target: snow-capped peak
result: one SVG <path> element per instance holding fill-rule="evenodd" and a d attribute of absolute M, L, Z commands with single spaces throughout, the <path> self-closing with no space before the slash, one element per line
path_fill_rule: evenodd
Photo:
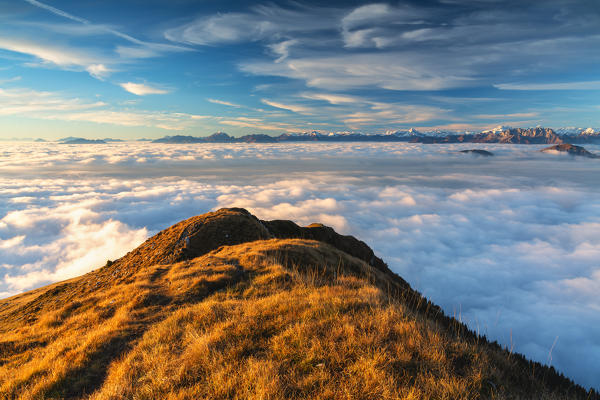
<path fill-rule="evenodd" d="M 413 128 L 408 129 L 410 130 L 387 130 L 384 135 L 391 135 L 399 137 L 420 136 L 424 136 L 423 133 Z"/>
<path fill-rule="evenodd" d="M 563 127 L 555 130 L 556 133 L 560 135 L 583 135 L 592 136 L 600 135 L 600 129 L 596 129 L 589 127 L 590 128 L 568 127 Z"/>
<path fill-rule="evenodd" d="M 512 129 L 512 127 L 503 125 L 500 125 L 496 127 L 491 129 L 482 131 L 482 133 L 494 133 L 494 134 L 506 131 Z"/>
<path fill-rule="evenodd" d="M 314 137 L 326 136 L 321 133 L 321 132 L 314 130 L 313 131 L 307 132 L 296 133 L 292 134 L 295 136 Z"/>

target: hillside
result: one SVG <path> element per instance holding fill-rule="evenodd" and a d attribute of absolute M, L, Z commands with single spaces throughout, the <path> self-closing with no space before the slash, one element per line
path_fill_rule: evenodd
<path fill-rule="evenodd" d="M 290 221 L 261 221 L 243 209 L 224 209 L 185 220 L 155 235 L 129 254 L 85 275 L 5 299 L 0 304 L 0 398 L 185 399 L 217 398 L 222 399 L 436 399 L 599 398 L 595 392 L 589 393 L 555 371 L 486 341 L 425 299 L 398 276 L 392 273 L 365 243 L 317 223 L 303 228 Z"/>

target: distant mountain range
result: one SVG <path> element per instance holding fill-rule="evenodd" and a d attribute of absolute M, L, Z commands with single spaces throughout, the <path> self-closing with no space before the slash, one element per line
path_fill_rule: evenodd
<path fill-rule="evenodd" d="M 424 143 L 496 143 L 519 144 L 550 144 L 573 143 L 600 143 L 600 130 L 589 128 L 561 128 L 556 130 L 541 127 L 531 128 L 514 128 L 502 126 L 494 129 L 477 132 L 431 131 L 420 131 L 413 129 L 401 131 L 389 131 L 384 134 L 340 133 L 332 133 L 326 134 L 316 131 L 297 133 L 285 133 L 275 137 L 262 134 L 245 135 L 237 138 L 220 131 L 207 137 L 183 136 L 184 135 L 168 136 L 154 140 L 153 143 L 262 143 L 301 142 L 315 141 L 320 142 L 401 142 Z"/>
<path fill-rule="evenodd" d="M 209 143 L 270 143 L 293 142 L 401 142 L 424 143 L 496 143 L 519 144 L 560 144 L 564 143 L 579 144 L 600 144 L 600 128 L 588 128 L 566 127 L 554 129 L 541 127 L 529 128 L 516 128 L 505 126 L 499 126 L 493 129 L 476 132 L 466 131 L 434 130 L 417 130 L 413 128 L 406 130 L 391 130 L 381 134 L 374 134 L 354 132 L 336 132 L 326 133 L 315 131 L 296 133 L 284 133 L 277 136 L 272 136 L 264 134 L 251 134 L 239 137 L 234 137 L 224 132 L 217 132 L 209 136 L 195 136 L 183 135 L 167 136 L 157 139 L 136 139 L 141 142 L 180 144 Z M 104 144 L 114 142 L 122 142 L 125 140 L 112 138 L 96 139 L 90 139 L 78 137 L 66 137 L 56 141 L 62 144 Z M 1 139 L 0 141 L 27 141 L 46 142 L 44 139 L 21 138 Z"/>
<path fill-rule="evenodd" d="M 58 140 L 58 142 L 62 144 L 105 144 L 111 142 L 122 142 L 125 140 L 119 139 L 106 138 L 102 139 L 89 139 L 78 137 L 66 137 Z"/>

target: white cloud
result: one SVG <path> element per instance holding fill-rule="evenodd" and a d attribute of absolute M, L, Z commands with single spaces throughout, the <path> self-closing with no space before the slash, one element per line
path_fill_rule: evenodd
<path fill-rule="evenodd" d="M 35 0 L 24 0 L 27 2 L 37 7 L 39 7 L 49 11 L 52 13 L 80 23 L 87 24 L 90 22 L 82 18 L 77 17 L 73 15 L 51 6 L 40 2 Z"/>
<path fill-rule="evenodd" d="M 131 43 L 137 46 L 117 46 L 116 52 L 123 58 L 146 58 L 158 56 L 165 52 L 170 52 L 189 51 L 190 49 L 180 46 L 176 46 L 169 44 L 155 43 L 143 41 L 122 32 L 108 25 L 95 24 L 88 20 L 74 15 L 65 11 L 36 0 L 24 0 L 32 5 L 46 10 L 54 14 L 76 22 L 82 25 L 67 26 L 58 24 L 37 24 L 48 29 L 63 33 L 79 35 L 94 35 L 102 33 L 114 35 Z M 92 76 L 96 77 L 93 73 Z"/>
<path fill-rule="evenodd" d="M 259 62 L 246 62 L 239 65 L 242 71 L 256 75 L 279 76 L 304 80 L 309 87 L 331 90 L 346 90 L 355 88 L 372 87 L 393 90 L 439 90 L 474 85 L 476 81 L 467 62 L 452 64 L 440 64 L 432 54 L 425 57 L 415 53 L 386 52 L 388 53 L 358 54 L 349 55 L 343 54 L 321 57 L 289 58 L 281 63 Z"/>
<path fill-rule="evenodd" d="M 296 10 L 285 9 L 274 5 L 272 6 L 254 6 L 250 12 L 238 12 L 220 13 L 210 16 L 202 16 L 189 23 L 165 31 L 165 37 L 172 41 L 183 43 L 199 45 L 212 45 L 253 41 L 268 39 L 270 40 L 280 38 L 287 33 L 311 32 L 315 30 L 331 27 L 332 18 L 336 11 L 324 8 L 315 10 L 302 9 Z"/>
<path fill-rule="evenodd" d="M 286 40 L 275 44 L 269 45 L 269 47 L 273 53 L 279 57 L 274 62 L 280 62 L 286 59 L 289 55 L 289 51 L 292 46 L 297 44 L 300 42 L 294 38 L 290 40 Z"/>
<path fill-rule="evenodd" d="M 93 77 L 101 80 L 111 72 L 105 65 L 101 64 L 93 64 L 86 67 L 86 71 Z"/>
<path fill-rule="evenodd" d="M 386 47 L 393 41 L 389 31 L 385 29 L 386 25 L 404 26 L 419 23 L 423 23 L 423 18 L 426 17 L 426 11 L 413 8 L 408 6 L 394 7 L 387 4 L 380 3 L 360 6 L 354 9 L 341 19 L 342 33 L 345 47 L 352 48 L 372 47 L 381 48 Z M 393 33 L 392 36 L 398 35 Z"/>
<path fill-rule="evenodd" d="M 216 99 L 208 98 L 207 101 L 216 104 L 224 105 L 236 108 L 240 108 L 244 106 L 241 106 L 241 105 L 226 101 Z"/>
<path fill-rule="evenodd" d="M 320 100 L 328 102 L 333 105 L 346 104 L 365 103 L 366 101 L 360 98 L 353 96 L 336 94 L 324 93 L 303 93 L 301 96 L 308 99 L 316 100 Z"/>
<path fill-rule="evenodd" d="M 120 86 L 127 91 L 131 93 L 136 95 L 141 96 L 152 94 L 166 94 L 170 92 L 167 90 L 158 88 L 145 84 L 129 82 L 121 83 Z"/>
<path fill-rule="evenodd" d="M 64 121 L 80 121 L 123 126 L 138 126 L 155 127 L 167 130 L 182 130 L 193 125 L 195 120 L 202 119 L 206 117 L 199 118 L 199 116 L 180 113 L 170 113 L 143 111 L 125 111 L 97 110 L 95 111 L 88 111 L 76 113 L 75 112 L 56 115 L 49 115 L 44 117 L 47 119 L 56 119 Z"/>
<path fill-rule="evenodd" d="M 521 118 L 534 118 L 539 116 L 539 113 L 535 112 L 529 112 L 525 113 L 521 113 L 499 114 L 482 114 L 474 115 L 473 118 L 486 119 L 496 119 L 494 120 Z"/>
<path fill-rule="evenodd" d="M 353 128 L 358 128 L 364 125 L 382 124 L 387 125 L 423 123 L 424 122 L 445 117 L 449 110 L 428 106 L 418 106 L 399 104 L 375 102 L 370 101 L 364 103 L 369 106 L 365 110 L 349 112 L 341 117 L 346 124 Z"/>
<path fill-rule="evenodd" d="M 6 79 L 2 79 L 0 80 L 0 84 L 10 83 L 20 81 L 22 79 L 21 76 L 17 76 L 10 78 Z"/>
<path fill-rule="evenodd" d="M 20 236 L 16 236 L 12 238 L 4 240 L 0 239 L 0 249 L 6 249 L 11 248 L 18 245 L 22 243 L 25 238 L 25 234 Z"/>
<path fill-rule="evenodd" d="M 297 113 L 305 114 L 309 114 L 311 112 L 310 108 L 298 105 L 283 104 L 283 103 L 273 101 L 265 99 L 261 99 L 261 102 L 272 107 L 286 110 L 291 111 Z"/>
<path fill-rule="evenodd" d="M 205 45 L 212 44 L 243 41 L 262 38 L 275 31 L 275 26 L 266 21 L 250 17 L 248 15 L 236 13 L 228 13 L 226 14 L 221 14 L 206 18 L 202 18 L 192 23 L 182 27 L 168 30 L 165 34 L 165 37 L 170 40 L 184 43 Z"/>
<path fill-rule="evenodd" d="M 23 242 L 28 235 L 24 235 L 14 238 L 8 246 L 0 246 L 5 253 L 14 254 L 20 252 L 25 257 L 37 254 L 40 259 L 13 269 L 4 275 L 3 280 L 14 291 L 24 290 L 37 286 L 81 275 L 103 265 L 107 259 L 114 259 L 123 255 L 132 248 L 140 244 L 148 236 L 145 228 L 133 229 L 117 221 L 109 220 L 95 223 L 94 218 L 100 216 L 81 205 L 72 204 L 68 207 L 60 206 L 53 210 L 52 217 L 44 212 L 48 210 L 41 209 L 24 214 L 31 224 L 13 224 L 9 214 L 2 221 L 10 228 L 17 230 L 34 225 L 44 231 L 44 226 L 62 226 L 61 231 L 48 243 L 39 242 L 32 245 Z"/>
<path fill-rule="evenodd" d="M 269 123 L 260 118 L 254 118 L 239 117 L 232 119 L 223 119 L 219 121 L 219 123 L 231 126 L 251 128 L 265 130 L 269 131 L 286 132 L 298 132 L 302 131 L 302 129 L 294 127 L 291 125 L 283 123 Z"/>
<path fill-rule="evenodd" d="M 75 98 L 65 98 L 59 93 L 34 91 L 30 89 L 0 89 L 0 100 L 4 106 L 0 110 L 0 115 L 15 115 L 50 120 L 73 121 L 79 121 L 110 124 L 122 126 L 138 126 L 155 127 L 168 130 L 181 130 L 193 126 L 200 120 L 217 119 L 212 116 L 139 110 L 117 110 L 109 108 L 108 104 L 100 101 L 88 102 Z M 137 92 L 148 94 L 148 90 L 160 90 L 149 87 L 127 87 Z"/>
<path fill-rule="evenodd" d="M 326 118 L 331 118 L 331 115 L 335 115 L 351 129 L 359 129 L 364 126 L 374 125 L 389 126 L 419 123 L 436 119 L 446 118 L 450 112 L 450 110 L 437 107 L 420 105 L 411 105 L 400 103 L 389 103 L 371 100 L 359 96 L 355 96 L 327 93 L 319 93 L 305 92 L 300 94 L 300 97 L 313 100 L 324 101 L 336 106 L 335 108 L 327 107 L 313 107 L 313 115 L 319 114 Z"/>
<path fill-rule="evenodd" d="M 580 82 L 554 83 L 513 83 L 495 84 L 494 87 L 501 90 L 535 91 L 560 90 L 600 90 L 600 81 L 584 81 Z"/>
<path fill-rule="evenodd" d="M 79 51 L 68 48 L 60 47 L 39 42 L 35 42 L 27 40 L 15 39 L 4 37 L 0 37 L 0 49 L 31 55 L 41 60 L 45 64 L 52 64 L 64 68 L 77 68 L 87 71 L 94 77 L 99 79 L 104 78 L 110 71 L 99 57 Z"/>
<path fill-rule="evenodd" d="M 397 8 L 384 3 L 375 3 L 373 4 L 359 6 L 342 18 L 341 23 L 343 29 L 348 30 L 376 24 L 393 22 L 398 24 L 409 22 L 416 17 L 421 18 L 425 14 L 405 6 Z"/>
<path fill-rule="evenodd" d="M 85 102 L 78 99 L 68 99 L 61 97 L 56 93 L 35 91 L 30 89 L 4 89 L 0 88 L 0 100 L 2 103 L 2 108 L 0 108 L 0 115 L 30 115 L 41 112 L 72 111 L 87 109 L 91 109 L 105 106 L 106 104 L 102 102 Z"/>

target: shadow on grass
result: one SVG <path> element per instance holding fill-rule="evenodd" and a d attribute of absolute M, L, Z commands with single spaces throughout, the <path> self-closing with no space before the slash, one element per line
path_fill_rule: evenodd
<path fill-rule="evenodd" d="M 80 398 L 90 394 L 100 388 L 105 379 L 108 372 L 108 367 L 112 361 L 132 348 L 132 344 L 143 332 L 124 331 L 118 336 L 112 338 L 98 347 L 93 353 L 89 355 L 88 360 L 84 365 L 76 369 L 72 370 L 64 377 L 52 385 L 44 395 L 48 398 L 60 398 L 69 399 Z"/>

